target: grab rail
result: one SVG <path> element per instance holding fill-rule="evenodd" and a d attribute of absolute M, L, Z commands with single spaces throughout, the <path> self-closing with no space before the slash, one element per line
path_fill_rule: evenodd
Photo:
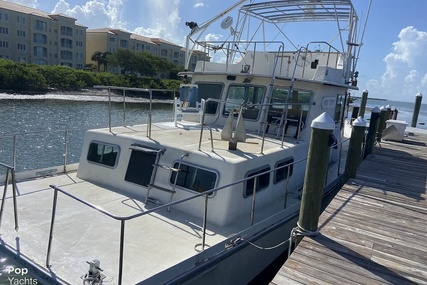
<path fill-rule="evenodd" d="M 16 184 L 15 169 L 14 167 L 0 162 L 0 166 L 4 167 L 7 169 L 6 174 L 3 193 L 2 200 L 0 208 L 0 228 L 4 209 L 4 205 L 6 197 L 7 189 L 9 182 L 9 173 L 11 173 L 11 180 L 13 191 L 13 202 L 14 210 L 15 230 L 17 231 L 19 230 L 18 221 L 17 205 L 16 196 L 17 188 Z"/>
<path fill-rule="evenodd" d="M 147 210 L 143 212 L 127 216 L 118 216 L 111 213 L 94 204 L 88 202 L 54 185 L 49 185 L 54 191 L 51 222 L 47 252 L 46 262 L 45 266 L 50 267 L 50 258 L 53 236 L 56 212 L 58 192 L 60 192 L 69 197 L 79 202 L 112 218 L 121 222 L 120 231 L 119 271 L 118 284 L 122 284 L 123 270 L 123 260 L 125 229 L 125 222 L 129 220 L 143 216 L 165 209 L 169 208 L 174 205 L 181 204 L 199 197 L 205 196 L 204 203 L 202 246 L 203 251 L 205 247 L 205 242 L 207 225 L 208 203 L 208 196 L 213 193 L 215 193 L 241 183 L 243 183 L 254 178 L 254 185 L 252 203 L 250 214 L 251 227 L 253 225 L 255 212 L 255 206 L 257 187 L 256 181 L 258 177 L 278 170 L 283 168 L 288 167 L 287 175 L 286 179 L 289 180 L 290 176 L 290 166 L 304 161 L 308 158 L 304 158 L 297 161 L 292 162 L 258 174 L 203 192 L 180 200 L 174 201 L 164 204 L 152 209 Z M 288 193 L 288 183 L 286 183 L 285 194 L 285 201 L 284 208 L 286 208 L 286 204 Z"/>

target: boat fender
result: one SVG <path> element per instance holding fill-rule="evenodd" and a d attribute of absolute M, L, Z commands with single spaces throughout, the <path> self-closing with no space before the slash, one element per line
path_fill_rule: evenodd
<path fill-rule="evenodd" d="M 234 111 L 232 110 L 230 110 L 230 112 L 223 129 L 221 133 L 221 140 L 228 141 L 232 138 L 233 123 Z"/>
<path fill-rule="evenodd" d="M 235 140 L 238 142 L 245 142 L 246 138 L 246 131 L 244 123 L 244 118 L 243 120 L 242 112 L 239 112 L 239 117 L 238 115 L 236 130 L 234 136 Z"/>

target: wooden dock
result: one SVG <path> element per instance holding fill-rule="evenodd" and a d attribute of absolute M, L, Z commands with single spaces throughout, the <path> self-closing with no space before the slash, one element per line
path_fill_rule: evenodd
<path fill-rule="evenodd" d="M 320 233 L 314 237 L 305 237 L 279 271 L 270 284 L 389 284 L 427 284 L 427 144 L 427 134 L 409 133 L 403 142 L 381 142 L 381 146 L 376 146 L 373 153 L 363 161 L 359 167 L 356 179 L 351 179 L 346 183 L 320 217 L 319 224 Z"/>

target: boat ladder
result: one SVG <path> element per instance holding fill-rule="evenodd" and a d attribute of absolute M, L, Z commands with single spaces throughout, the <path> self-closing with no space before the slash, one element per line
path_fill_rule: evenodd
<path fill-rule="evenodd" d="M 147 185 L 148 189 L 145 201 L 146 205 L 151 199 L 149 196 L 151 189 L 156 189 L 161 191 L 166 192 L 171 194 L 170 198 L 169 203 L 172 202 L 174 194 L 176 193 L 176 186 L 178 177 L 178 173 L 181 171 L 181 167 L 182 161 L 185 156 L 188 156 L 188 153 L 184 153 L 181 157 L 178 163 L 178 167 L 176 168 L 164 165 L 162 165 L 158 163 L 159 159 L 155 160 L 158 161 L 152 166 L 154 167 L 153 172 L 151 179 L 151 182 Z M 168 170 L 175 173 L 174 183 L 172 189 L 170 189 L 160 186 L 154 184 L 154 183 L 157 173 L 158 168 L 160 168 Z M 170 211 L 170 207 L 168 207 L 168 211 Z"/>

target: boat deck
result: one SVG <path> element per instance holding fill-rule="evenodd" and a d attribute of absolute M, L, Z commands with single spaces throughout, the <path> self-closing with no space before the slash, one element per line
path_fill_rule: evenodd
<path fill-rule="evenodd" d="M 110 281 L 115 285 L 118 281 L 120 231 L 121 225 L 119 221 L 81 203 L 58 191 L 56 214 L 49 268 L 44 267 L 46 261 L 54 192 L 50 185 L 55 185 L 70 194 L 116 216 L 125 217 L 145 212 L 156 207 L 153 203 L 146 204 L 82 180 L 76 177 L 76 172 L 54 176 L 21 182 L 17 183 L 18 193 L 17 201 L 18 209 L 19 232 L 15 231 L 13 208 L 12 190 L 9 184 L 2 221 L 0 243 L 11 251 L 30 260 L 44 270 L 47 276 L 63 279 L 65 284 L 78 284 L 82 282 L 80 278 L 89 270 L 86 261 L 98 259 L 106 277 L 105 281 Z M 194 266 L 198 260 L 205 258 L 202 252 L 203 213 L 198 217 L 190 216 L 172 207 L 169 213 L 166 208 L 125 222 L 124 266 L 122 284 L 135 284 L 180 262 L 190 258 L 195 259 L 186 266 Z M 249 215 L 227 227 L 217 227 L 208 223 L 206 235 L 206 249 L 230 238 L 251 225 Z M 255 222 L 283 209 L 283 201 L 278 201 L 277 205 L 272 205 L 267 211 L 256 211 Z M 298 202 L 300 198 L 289 195 L 289 204 Z"/>
<path fill-rule="evenodd" d="M 280 270 L 270 284 L 427 284 L 427 150 L 427 134 L 415 133 L 410 132 L 403 142 L 382 141 L 380 146 L 376 146 L 373 153 L 361 163 L 355 179 L 351 179 L 346 183 L 321 216 L 319 222 L 320 233 L 314 237 L 305 237 Z"/>

